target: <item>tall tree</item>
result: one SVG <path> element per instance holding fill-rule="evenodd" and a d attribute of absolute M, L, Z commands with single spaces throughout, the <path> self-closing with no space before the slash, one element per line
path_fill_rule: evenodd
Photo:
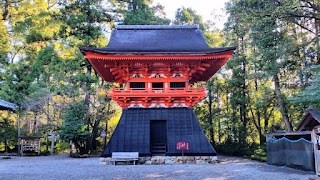
<path fill-rule="evenodd" d="M 117 10 L 115 11 L 125 17 L 121 20 L 119 20 L 121 24 L 128 25 L 167 25 L 171 22 L 170 21 L 169 19 L 165 17 L 164 7 L 163 6 L 159 4 L 155 6 L 152 6 L 152 0 L 116 0 L 112 2 L 114 5 L 118 5 L 119 9 L 115 9 Z"/>
<path fill-rule="evenodd" d="M 102 47 L 106 45 L 105 37 L 102 31 L 102 26 L 111 22 L 111 16 L 105 8 L 103 8 L 103 2 L 100 0 L 85 0 L 87 1 L 78 0 L 76 1 L 67 1 L 63 3 L 64 7 L 60 9 L 60 14 L 58 15 L 63 24 L 61 25 L 59 35 L 71 43 L 68 45 L 76 49 L 80 46 L 91 47 Z M 84 88 L 84 103 L 86 107 L 87 115 L 85 116 L 86 122 L 86 130 L 89 134 L 85 145 L 86 149 L 90 152 L 96 148 L 96 139 L 98 136 L 97 130 L 100 120 L 93 117 L 94 102 L 92 102 L 92 96 L 95 92 L 94 85 L 101 81 L 96 73 L 93 73 L 92 67 L 88 61 L 83 57 L 79 50 L 72 52 L 76 55 L 74 60 L 78 63 L 76 78 L 81 81 L 80 88 Z"/>

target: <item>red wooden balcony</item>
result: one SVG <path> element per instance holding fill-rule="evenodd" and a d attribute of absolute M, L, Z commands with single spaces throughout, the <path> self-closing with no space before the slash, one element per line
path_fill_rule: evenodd
<path fill-rule="evenodd" d="M 145 107 L 151 107 L 155 104 L 163 104 L 167 107 L 172 107 L 178 104 L 183 104 L 188 107 L 192 107 L 207 95 L 203 86 L 198 88 L 152 88 L 148 89 L 142 88 L 128 88 L 130 89 L 122 88 L 112 88 L 109 96 L 118 103 L 121 107 L 126 108 L 135 105 L 139 104 Z"/>
<path fill-rule="evenodd" d="M 152 97 L 169 97 L 167 96 L 176 97 L 196 96 L 206 96 L 205 89 L 205 87 L 200 87 L 192 88 L 194 87 L 190 87 L 188 88 L 152 88 L 148 89 L 142 88 L 128 88 L 130 89 L 122 88 L 111 88 L 111 92 L 109 96 L 115 96 L 122 95 L 120 96 L 139 97 L 147 97 L 145 96 Z"/>

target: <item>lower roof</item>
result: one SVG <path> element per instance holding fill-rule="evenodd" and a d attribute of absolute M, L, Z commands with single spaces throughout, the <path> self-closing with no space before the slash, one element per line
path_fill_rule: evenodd
<path fill-rule="evenodd" d="M 138 70 L 144 72 L 154 65 L 159 63 L 163 65 L 163 67 L 169 66 L 170 68 L 165 70 L 170 73 L 170 69 L 175 68 L 175 70 L 183 74 L 187 72 L 180 72 L 185 68 L 189 69 L 186 76 L 190 81 L 190 83 L 201 81 L 206 81 L 216 73 L 225 63 L 232 54 L 233 53 L 217 55 L 195 56 L 111 56 L 92 53 L 87 53 L 85 58 L 87 58 L 96 71 L 105 81 L 110 82 L 114 82 L 123 83 L 129 79 L 132 75 L 134 68 L 136 72 L 140 64 L 141 68 Z M 125 65 L 128 69 L 123 69 Z M 178 67 L 177 64 L 181 64 Z M 143 72 L 137 72 L 141 74 Z"/>
<path fill-rule="evenodd" d="M 0 100 L 0 110 L 12 110 L 18 107 L 16 104 L 5 101 L 1 99 Z"/>

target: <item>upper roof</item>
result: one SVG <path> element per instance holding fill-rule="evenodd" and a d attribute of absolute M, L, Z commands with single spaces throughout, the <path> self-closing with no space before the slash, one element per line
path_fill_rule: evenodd
<path fill-rule="evenodd" d="M 10 103 L 1 99 L 0 100 L 0 110 L 10 110 L 11 109 L 12 110 L 18 107 L 16 104 L 12 103 Z"/>
<path fill-rule="evenodd" d="M 80 47 L 81 51 L 87 51 L 95 53 L 109 54 L 116 53 L 128 52 L 132 53 L 136 52 L 140 54 L 147 53 L 163 53 L 196 52 L 200 52 L 208 54 L 214 53 L 215 54 L 225 53 L 236 50 L 236 47 L 213 48 L 209 47 L 206 42 L 202 31 L 198 27 L 197 25 L 170 26 L 160 25 L 118 25 L 115 30 L 112 31 L 110 40 L 108 46 L 104 48 Z"/>
<path fill-rule="evenodd" d="M 320 123 L 320 109 L 309 109 L 308 108 L 307 113 L 300 122 L 297 127 L 297 131 L 312 130 L 314 126 L 319 125 Z"/>

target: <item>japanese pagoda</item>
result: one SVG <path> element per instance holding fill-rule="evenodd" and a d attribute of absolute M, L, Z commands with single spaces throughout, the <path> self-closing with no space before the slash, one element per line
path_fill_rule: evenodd
<path fill-rule="evenodd" d="M 80 49 L 99 75 L 107 82 L 116 82 L 120 84 L 125 84 L 125 88 L 112 88 L 109 95 L 124 110 L 118 125 L 103 153 L 102 156 L 110 156 L 112 152 L 139 152 L 140 156 L 147 156 L 156 154 L 173 155 L 181 155 L 180 151 L 176 150 L 176 143 L 183 140 L 189 143 L 189 150 L 185 151 L 185 155 L 215 155 L 216 153 L 204 134 L 194 113 L 192 107 L 206 96 L 205 87 L 190 87 L 194 82 L 206 81 L 217 72 L 233 53 L 235 47 L 217 48 L 211 48 L 206 43 L 202 31 L 196 26 L 185 26 L 119 25 L 112 32 L 109 44 L 104 48 L 97 48 L 81 47 Z"/>

